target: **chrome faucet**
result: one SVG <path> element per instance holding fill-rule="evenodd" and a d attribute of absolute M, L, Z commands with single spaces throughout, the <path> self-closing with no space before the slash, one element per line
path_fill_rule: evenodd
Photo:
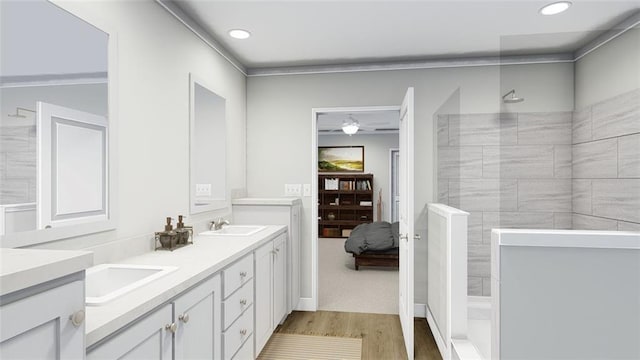
<path fill-rule="evenodd" d="M 222 218 L 217 218 L 219 219 L 210 222 L 210 230 L 218 230 L 222 229 L 222 226 L 225 225 L 229 225 L 230 223 L 229 221 Z"/>

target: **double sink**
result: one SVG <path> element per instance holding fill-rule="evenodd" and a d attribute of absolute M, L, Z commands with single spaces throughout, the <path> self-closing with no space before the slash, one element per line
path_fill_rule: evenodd
<path fill-rule="evenodd" d="M 174 266 L 141 265 L 127 264 L 101 264 L 86 270 L 86 288 L 85 293 L 87 306 L 98 306 L 103 305 L 112 300 L 142 286 L 165 276 L 179 268 Z M 264 226 L 235 225 L 231 225 L 218 230 L 205 231 L 199 234 L 205 236 L 250 236 L 264 229 Z"/>

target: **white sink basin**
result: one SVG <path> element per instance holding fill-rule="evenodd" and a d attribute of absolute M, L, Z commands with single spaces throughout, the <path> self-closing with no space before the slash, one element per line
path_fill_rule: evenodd
<path fill-rule="evenodd" d="M 86 306 L 100 306 L 115 298 L 157 279 L 177 269 L 177 267 L 172 266 L 137 265 L 127 264 L 102 264 L 86 270 Z"/>
<path fill-rule="evenodd" d="M 229 236 L 248 236 L 256 233 L 264 229 L 266 227 L 264 226 L 240 225 L 230 225 L 224 226 L 221 229 L 217 230 L 206 231 L 199 234 L 200 235 L 217 235 L 222 236 L 220 235 Z"/>

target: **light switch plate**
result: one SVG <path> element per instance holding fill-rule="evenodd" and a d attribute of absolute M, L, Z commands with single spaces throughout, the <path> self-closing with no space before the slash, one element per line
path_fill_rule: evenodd
<path fill-rule="evenodd" d="M 285 196 L 301 196 L 302 192 L 302 185 L 300 184 L 285 184 Z"/>
<path fill-rule="evenodd" d="M 307 197 L 311 196 L 311 184 L 303 184 L 303 196 Z"/>
<path fill-rule="evenodd" d="M 196 192 L 195 196 L 199 197 L 206 196 L 211 196 L 211 192 L 212 186 L 211 184 L 196 184 Z"/>

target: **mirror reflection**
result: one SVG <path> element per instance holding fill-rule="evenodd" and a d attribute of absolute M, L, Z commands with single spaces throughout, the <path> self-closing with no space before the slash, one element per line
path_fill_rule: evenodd
<path fill-rule="evenodd" d="M 108 34 L 48 1 L 34 0 L 30 1 L 0 1 L 0 235 L 66 226 L 109 218 L 108 199 L 108 138 Z"/>
<path fill-rule="evenodd" d="M 218 209 L 226 207 L 226 150 L 226 128 L 225 99 L 207 88 L 202 80 L 191 74 L 190 79 L 190 152 L 191 166 L 190 181 L 190 201 L 192 214 Z"/>

